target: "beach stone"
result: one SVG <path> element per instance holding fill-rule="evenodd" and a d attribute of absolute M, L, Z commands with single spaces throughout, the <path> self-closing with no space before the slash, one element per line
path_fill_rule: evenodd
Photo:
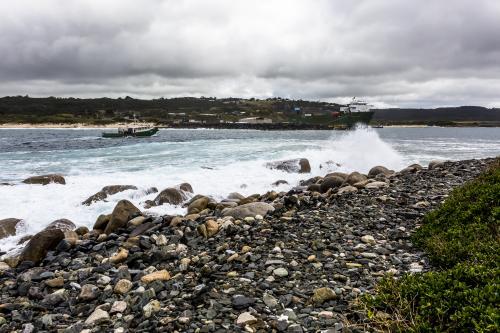
<path fill-rule="evenodd" d="M 109 313 L 111 314 L 116 313 L 123 313 L 127 308 L 127 303 L 124 301 L 115 301 L 112 306 Z"/>
<path fill-rule="evenodd" d="M 365 235 L 361 237 L 361 241 L 364 243 L 373 245 L 377 243 L 376 242 L 373 236 L 369 235 Z"/>
<path fill-rule="evenodd" d="M 178 185 L 178 188 L 183 191 L 186 192 L 190 193 L 194 193 L 192 186 L 188 183 L 182 183 Z"/>
<path fill-rule="evenodd" d="M 105 311 L 99 308 L 96 308 L 89 317 L 85 320 L 85 324 L 91 326 L 93 326 L 109 320 L 110 316 L 109 316 L 108 312 Z"/>
<path fill-rule="evenodd" d="M 327 192 L 330 188 L 337 188 L 341 186 L 344 182 L 344 179 L 340 177 L 336 176 L 332 176 L 330 177 L 324 178 L 322 183 L 320 185 L 320 192 L 323 193 Z"/>
<path fill-rule="evenodd" d="M 152 314 L 159 311 L 161 309 L 161 305 L 159 301 L 157 300 L 153 300 L 143 307 L 143 309 L 144 317 L 147 318 L 151 317 Z"/>
<path fill-rule="evenodd" d="M 295 159 L 280 161 L 266 163 L 266 167 L 270 169 L 275 169 L 283 171 L 290 173 L 311 173 L 311 167 L 309 161 L 305 157 L 300 159 Z"/>
<path fill-rule="evenodd" d="M 89 233 L 89 229 L 85 226 L 81 226 L 77 228 L 76 227 L 75 231 L 78 236 L 82 236 L 88 233 Z"/>
<path fill-rule="evenodd" d="M 257 322 L 257 318 L 253 316 L 250 312 L 243 312 L 237 317 L 236 324 L 239 326 L 243 326 L 255 323 Z"/>
<path fill-rule="evenodd" d="M 423 169 L 423 167 L 419 164 L 413 164 L 401 170 L 400 173 L 413 173 Z"/>
<path fill-rule="evenodd" d="M 56 278 L 45 280 L 45 284 L 50 287 L 52 288 L 61 287 L 64 285 L 64 278 L 62 277 L 58 277 Z"/>
<path fill-rule="evenodd" d="M 0 220 L 0 239 L 15 235 L 16 233 L 16 228 L 19 223 L 21 220 L 20 219 L 12 218 L 6 218 L 8 219 L 4 219 Z"/>
<path fill-rule="evenodd" d="M 315 289 L 312 298 L 312 300 L 315 304 L 320 305 L 329 300 L 333 300 L 337 298 L 337 296 L 334 291 L 330 288 L 326 287 L 322 287 L 322 288 Z"/>
<path fill-rule="evenodd" d="M 389 185 L 385 182 L 377 181 L 374 182 L 366 183 L 365 188 L 370 189 L 376 189 L 384 187 L 386 187 Z"/>
<path fill-rule="evenodd" d="M 98 192 L 88 198 L 84 201 L 83 200 L 82 205 L 90 205 L 95 202 L 105 200 L 108 196 L 112 195 L 128 190 L 135 190 L 139 189 L 136 186 L 132 185 L 111 185 L 103 187 L 99 192 Z"/>
<path fill-rule="evenodd" d="M 127 259 L 128 255 L 128 250 L 124 248 L 120 248 L 120 250 L 112 256 L 110 257 L 109 261 L 114 264 L 122 262 Z"/>
<path fill-rule="evenodd" d="M 443 167 L 444 165 L 444 161 L 440 160 L 433 160 L 429 163 L 428 168 L 430 170 L 437 169 Z"/>
<path fill-rule="evenodd" d="M 355 171 L 355 172 L 350 173 L 346 179 L 346 182 L 351 185 L 367 180 L 367 177 L 364 175 L 360 173 Z"/>
<path fill-rule="evenodd" d="M 64 232 L 58 229 L 52 230 L 43 230 L 34 235 L 29 241 L 22 251 L 20 257 L 20 262 L 25 261 L 30 261 L 36 264 L 43 260 L 47 254 L 47 252 L 56 248 L 60 241 L 64 239 Z"/>
<path fill-rule="evenodd" d="M 6 263 L 2 261 L 0 261 L 0 272 L 3 272 L 11 269 L 11 267 Z"/>
<path fill-rule="evenodd" d="M 287 185 L 290 184 L 285 180 L 278 180 L 274 182 L 270 185 L 274 186 Z"/>
<path fill-rule="evenodd" d="M 66 184 L 65 178 L 61 175 L 57 174 L 46 174 L 48 175 L 43 175 L 30 177 L 24 180 L 23 179 L 23 183 L 28 184 L 36 184 L 47 185 L 51 183 L 62 184 Z"/>
<path fill-rule="evenodd" d="M 178 205 L 180 204 L 187 199 L 186 195 L 184 194 L 182 190 L 174 188 L 166 188 L 158 194 L 158 196 L 153 200 L 156 205 L 161 205 L 165 204 Z"/>
<path fill-rule="evenodd" d="M 211 237 L 217 234 L 219 230 L 219 225 L 216 221 L 212 220 L 208 220 L 205 224 L 207 235 L 207 237 Z"/>
<path fill-rule="evenodd" d="M 75 229 L 76 229 L 76 225 L 71 221 L 67 219 L 59 219 L 52 222 L 43 229 L 46 230 L 60 230 L 64 232 L 67 231 L 71 231 Z"/>
<path fill-rule="evenodd" d="M 84 285 L 83 285 L 79 295 L 77 299 L 84 301 L 90 301 L 96 299 L 99 295 L 99 289 L 97 286 L 90 284 L 86 284 Z"/>
<path fill-rule="evenodd" d="M 129 292 L 133 285 L 131 281 L 126 279 L 120 279 L 116 284 L 114 288 L 114 292 L 118 294 L 125 294 Z"/>
<path fill-rule="evenodd" d="M 352 193 L 357 192 L 358 189 L 356 187 L 352 186 L 348 185 L 350 186 L 345 186 L 340 188 L 337 193 L 341 195 L 341 194 L 348 193 Z"/>
<path fill-rule="evenodd" d="M 273 274 L 279 277 L 284 277 L 288 276 L 289 273 L 288 272 L 285 268 L 280 268 L 282 267 L 278 268 L 277 268 L 273 270 Z"/>
<path fill-rule="evenodd" d="M 146 221 L 148 220 L 148 218 L 144 216 L 138 216 L 128 221 L 128 225 L 136 226 L 136 227 L 142 224 Z"/>
<path fill-rule="evenodd" d="M 270 308 L 274 308 L 278 306 L 278 300 L 274 297 L 271 295 L 267 293 L 266 292 L 263 296 L 263 300 L 264 304 Z"/>
<path fill-rule="evenodd" d="M 136 207 L 128 200 L 120 200 L 115 207 L 112 213 L 109 221 L 104 229 L 104 233 L 108 235 L 118 229 L 126 226 L 128 221 L 137 215 L 141 214 L 140 210 Z"/>
<path fill-rule="evenodd" d="M 385 176 L 389 175 L 393 173 L 394 172 L 390 170 L 383 166 L 376 166 L 372 168 L 371 168 L 368 174 L 369 179 L 370 178 L 373 178 L 380 174 L 384 175 Z"/>
<path fill-rule="evenodd" d="M 146 283 L 150 283 L 154 281 L 166 281 L 170 280 L 171 277 L 169 272 L 165 270 L 161 270 L 143 276 L 142 278 L 141 276 L 141 282 Z"/>
<path fill-rule="evenodd" d="M 188 214 L 195 214 L 199 213 L 205 209 L 207 208 L 209 202 L 209 198 L 205 197 L 203 197 L 191 202 L 188 206 L 188 211 L 187 209 Z"/>
<path fill-rule="evenodd" d="M 274 207 L 268 203 L 262 202 L 254 202 L 250 203 L 244 204 L 237 207 L 225 209 L 223 212 L 223 216 L 231 216 L 237 219 L 243 219 L 247 217 L 254 217 L 257 215 L 265 216 L 269 212 L 274 211 Z"/>
<path fill-rule="evenodd" d="M 111 218 L 112 214 L 103 214 L 99 215 L 93 227 L 94 230 L 104 230 L 109 222 Z"/>
<path fill-rule="evenodd" d="M 343 179 L 344 182 L 347 179 L 348 175 L 347 173 L 339 172 L 333 172 L 331 173 L 326 174 L 324 178 L 333 177 L 338 177 Z"/>

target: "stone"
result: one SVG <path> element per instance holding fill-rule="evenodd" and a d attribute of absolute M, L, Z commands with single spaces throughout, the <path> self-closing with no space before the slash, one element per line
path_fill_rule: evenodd
<path fill-rule="evenodd" d="M 112 214 L 103 214 L 99 215 L 95 223 L 94 222 L 93 230 L 104 230 L 109 222 Z"/>
<path fill-rule="evenodd" d="M 273 270 L 273 274 L 276 276 L 280 277 L 284 277 L 288 276 L 289 273 L 288 272 L 285 268 L 283 268 L 279 267 L 281 268 L 277 268 Z"/>
<path fill-rule="evenodd" d="M 183 191 L 186 192 L 190 193 L 194 193 L 192 186 L 188 183 L 182 183 L 178 185 L 178 188 Z"/>
<path fill-rule="evenodd" d="M 338 297 L 337 296 L 334 291 L 330 288 L 326 287 L 322 287 L 322 288 L 315 289 L 312 298 L 313 303 L 320 305 L 327 301 L 336 299 Z"/>
<path fill-rule="evenodd" d="M 8 219 L 4 219 L 0 220 L 0 239 L 15 235 L 16 233 L 16 228 L 19 223 L 21 220 L 20 219 L 12 218 L 6 218 Z"/>
<path fill-rule="evenodd" d="M 114 264 L 122 262 L 127 259 L 128 255 L 128 250 L 124 248 L 120 248 L 120 250 L 112 256 L 110 257 L 109 261 Z"/>
<path fill-rule="evenodd" d="M 243 312 L 237 317 L 236 324 L 239 326 L 243 326 L 255 323 L 257 322 L 257 318 L 253 316 L 250 312 Z"/>
<path fill-rule="evenodd" d="M 273 186 L 277 186 L 275 187 L 282 185 L 288 185 L 289 183 L 285 180 L 278 180 L 276 181 L 271 184 Z"/>
<path fill-rule="evenodd" d="M 109 235 L 118 229 L 126 226 L 128 221 L 136 216 L 141 214 L 140 210 L 136 207 L 128 200 L 120 200 L 115 207 L 111 215 L 110 219 L 105 228 L 104 233 Z"/>
<path fill-rule="evenodd" d="M 178 205 L 185 201 L 187 197 L 181 189 L 171 188 L 166 188 L 158 194 L 156 198 L 153 200 L 156 205 L 161 205 L 165 204 Z"/>
<path fill-rule="evenodd" d="M 377 243 L 376 242 L 373 236 L 369 235 L 365 235 L 361 237 L 361 241 L 364 243 L 373 245 Z"/>
<path fill-rule="evenodd" d="M 365 188 L 370 189 L 376 189 L 384 187 L 386 187 L 389 185 L 385 182 L 377 181 L 374 182 L 366 183 Z"/>
<path fill-rule="evenodd" d="M 357 192 L 358 189 L 356 187 L 352 186 L 348 185 L 350 186 L 345 186 L 340 188 L 337 193 L 337 194 L 341 195 L 345 193 L 352 193 Z"/>
<path fill-rule="evenodd" d="M 273 206 L 267 203 L 263 202 L 253 202 L 251 203 L 244 204 L 237 207 L 225 209 L 223 212 L 223 216 L 231 216 L 237 219 L 243 219 L 246 217 L 254 217 L 257 215 L 265 216 L 269 212 L 275 211 Z"/>
<path fill-rule="evenodd" d="M 346 179 L 346 183 L 353 185 L 360 182 L 367 180 L 367 177 L 364 175 L 358 172 L 352 172 L 351 175 L 350 173 Z"/>
<path fill-rule="evenodd" d="M 428 168 L 430 170 L 432 170 L 442 168 L 444 165 L 444 161 L 438 160 L 433 160 L 429 163 Z"/>
<path fill-rule="evenodd" d="M 209 198 L 205 197 L 203 197 L 191 202 L 188 206 L 187 214 L 195 214 L 199 213 L 205 209 L 207 208 L 209 202 Z"/>
<path fill-rule="evenodd" d="M 148 220 L 148 218 L 143 216 L 138 216 L 128 221 L 128 225 L 136 226 L 136 227 L 142 224 L 146 221 Z"/>
<path fill-rule="evenodd" d="M 263 300 L 264 304 L 270 308 L 274 308 L 278 306 L 278 300 L 274 297 L 271 295 L 267 293 L 266 292 L 263 296 Z"/>
<path fill-rule="evenodd" d="M 71 221 L 67 219 L 59 219 L 52 222 L 48 225 L 46 226 L 44 230 L 60 230 L 64 232 L 67 231 L 71 231 L 75 229 L 76 229 L 76 225 Z"/>
<path fill-rule="evenodd" d="M 62 277 L 58 277 L 56 278 L 45 280 L 45 284 L 50 287 L 52 288 L 61 287 L 64 285 L 64 278 Z"/>
<path fill-rule="evenodd" d="M 391 170 L 390 170 L 383 166 L 376 166 L 369 170 L 368 176 L 369 178 L 373 178 L 380 174 L 387 176 L 395 172 Z"/>
<path fill-rule="evenodd" d="M 91 326 L 97 325 L 103 322 L 105 322 L 110 319 L 109 313 L 101 309 L 97 308 L 96 308 L 90 316 L 85 320 L 85 324 Z"/>
<path fill-rule="evenodd" d="M 114 292 L 118 294 L 125 294 L 129 292 L 133 285 L 131 281 L 126 279 L 120 279 L 116 284 L 114 288 Z"/>
<path fill-rule="evenodd" d="M 11 269 L 11 268 L 8 264 L 4 262 L 0 262 L 0 272 L 4 272 Z"/>
<path fill-rule="evenodd" d="M 141 278 L 141 282 L 146 283 L 150 283 L 154 281 L 166 281 L 170 280 L 171 277 L 169 272 L 165 270 L 161 270 L 159 271 L 153 272 L 142 277 Z"/>
<path fill-rule="evenodd" d="M 46 174 L 48 175 L 43 175 L 30 177 L 24 180 L 23 179 L 23 183 L 28 184 L 36 184 L 47 185 L 52 183 L 61 184 L 63 185 L 67 183 L 66 182 L 63 176 L 58 174 Z"/>
<path fill-rule="evenodd" d="M 332 176 L 330 177 L 324 178 L 321 184 L 320 185 L 320 192 L 323 193 L 327 192 L 328 190 L 332 188 L 334 189 L 339 187 L 344 183 L 344 179 L 340 177 L 336 176 Z"/>
<path fill-rule="evenodd" d="M 300 159 L 293 159 L 289 160 L 272 162 L 266 163 L 266 167 L 270 169 L 274 169 L 284 171 L 290 173 L 311 173 L 311 167 L 309 161 L 305 158 Z"/>
<path fill-rule="evenodd" d="M 157 300 L 153 300 L 143 307 L 143 309 L 144 317 L 147 318 L 151 317 L 152 314 L 157 312 L 160 311 L 161 307 L 161 305 L 159 301 Z"/>
<path fill-rule="evenodd" d="M 111 314 L 118 313 L 123 313 L 127 308 L 127 303 L 124 301 L 115 301 L 113 304 L 109 313 Z"/>
<path fill-rule="evenodd" d="M 321 318 L 328 319 L 332 319 L 334 317 L 334 313 L 331 311 L 321 311 L 320 313 L 319 311 L 318 317 Z"/>
<path fill-rule="evenodd" d="M 207 237 L 211 237 L 217 234 L 219 230 L 219 225 L 216 221 L 212 220 L 210 220 L 205 223 L 205 224 L 207 235 Z"/>
<path fill-rule="evenodd" d="M 112 195 L 128 190 L 137 190 L 137 187 L 133 185 L 110 185 L 104 187 L 98 192 L 88 198 L 84 201 L 83 200 L 82 205 L 90 205 L 95 202 L 105 200 L 108 196 Z"/>
<path fill-rule="evenodd" d="M 49 251 L 55 249 L 59 242 L 64 239 L 64 232 L 60 230 L 56 229 L 54 230 L 43 230 L 33 236 L 29 241 L 22 251 L 20 257 L 20 262 L 25 261 L 30 261 L 36 264 L 43 260 Z"/>
<path fill-rule="evenodd" d="M 79 295 L 78 298 L 82 301 L 90 301 L 96 299 L 99 295 L 99 289 L 97 286 L 90 284 L 86 284 L 84 285 L 83 285 Z"/>

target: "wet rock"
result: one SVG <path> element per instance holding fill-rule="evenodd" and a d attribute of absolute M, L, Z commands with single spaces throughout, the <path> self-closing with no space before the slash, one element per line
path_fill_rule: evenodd
<path fill-rule="evenodd" d="M 351 175 L 350 173 L 346 179 L 346 182 L 351 185 L 367 180 L 367 177 L 364 175 L 358 172 L 352 172 Z"/>
<path fill-rule="evenodd" d="M 28 184 L 36 184 L 47 185 L 51 183 L 62 184 L 66 184 L 66 182 L 63 176 L 58 174 L 49 174 L 47 175 L 35 176 L 27 178 L 28 179 L 23 180 L 23 183 Z"/>
<path fill-rule="evenodd" d="M 368 176 L 369 178 L 373 178 L 380 174 L 387 176 L 395 172 L 391 170 L 390 170 L 383 166 L 376 166 L 369 170 Z"/>
<path fill-rule="evenodd" d="M 341 187 L 338 191 L 337 194 L 342 195 L 340 194 L 348 193 L 352 193 L 357 192 L 358 189 L 356 187 L 352 186 L 343 186 L 345 187 Z"/>
<path fill-rule="evenodd" d="M 330 177 L 324 178 L 322 183 L 320 185 L 320 192 L 323 193 L 327 192 L 330 189 L 334 189 L 339 187 L 344 183 L 344 179 L 340 177 L 336 176 L 332 176 Z"/>
<path fill-rule="evenodd" d="M 46 257 L 48 251 L 55 249 L 59 242 L 64 239 L 64 232 L 58 229 L 52 230 L 44 230 L 38 233 L 31 238 L 23 250 L 20 256 L 20 261 L 30 261 L 34 263 L 38 263 Z"/>
<path fill-rule="evenodd" d="M 104 200 L 109 196 L 128 190 L 137 190 L 137 187 L 133 185 L 111 185 L 103 187 L 99 192 L 98 192 L 88 198 L 84 201 L 83 200 L 82 205 L 90 205 L 95 202 Z"/>
<path fill-rule="evenodd" d="M 311 169 L 309 161 L 304 158 L 299 159 L 295 159 L 282 161 L 272 162 L 266 163 L 266 167 L 270 169 L 275 169 L 291 173 L 310 173 Z"/>
<path fill-rule="evenodd" d="M 178 188 L 183 191 L 186 192 L 190 193 L 194 193 L 192 186 L 188 183 L 180 183 L 182 184 L 178 185 Z"/>
<path fill-rule="evenodd" d="M 290 184 L 285 180 L 278 180 L 274 182 L 270 185 L 274 186 L 287 185 Z"/>
<path fill-rule="evenodd" d="M 209 202 L 209 198 L 205 197 L 202 197 L 190 203 L 188 207 L 188 214 L 196 214 L 201 212 L 202 211 L 207 208 Z"/>
<path fill-rule="evenodd" d="M 6 218 L 8 219 L 4 219 L 0 220 L 0 239 L 6 238 L 6 237 L 15 235 L 16 233 L 16 228 L 19 223 L 21 220 L 20 219 L 12 218 Z"/>
<path fill-rule="evenodd" d="M 179 189 L 173 188 L 166 188 L 158 194 L 158 196 L 153 200 L 156 205 L 170 204 L 174 205 L 178 205 L 185 201 L 187 197 L 183 191 Z"/>
<path fill-rule="evenodd" d="M 94 230 L 104 230 L 109 222 L 112 214 L 102 214 L 100 215 L 99 215 L 93 227 Z"/>
<path fill-rule="evenodd" d="M 109 221 L 104 229 L 104 233 L 109 235 L 110 234 L 118 229 L 126 226 L 128 221 L 134 217 L 141 214 L 140 210 L 136 207 L 128 200 L 122 200 L 117 203 L 112 213 Z"/>
<path fill-rule="evenodd" d="M 50 223 L 44 230 L 60 230 L 64 232 L 67 231 L 71 231 L 75 229 L 76 225 L 71 221 L 67 219 L 59 219 Z"/>
<path fill-rule="evenodd" d="M 265 216 L 269 212 L 274 211 L 274 207 L 268 203 L 262 202 L 253 202 L 249 203 L 233 208 L 228 208 L 223 211 L 223 216 L 231 216 L 237 219 L 243 219 L 247 217 L 255 217 L 256 215 L 260 215 Z"/>
<path fill-rule="evenodd" d="M 431 170 L 442 168 L 444 165 L 444 161 L 438 160 L 434 160 L 430 162 L 428 166 L 428 169 Z"/>

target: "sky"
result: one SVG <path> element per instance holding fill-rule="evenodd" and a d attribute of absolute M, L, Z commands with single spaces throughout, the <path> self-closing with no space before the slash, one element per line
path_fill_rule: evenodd
<path fill-rule="evenodd" d="M 356 96 L 380 107 L 425 107 L 471 105 L 500 107 L 500 1 L 495 0 L 159 0 L 5 0 L 0 2 L 0 96 L 15 95 L 43 96 L 164 98 L 180 96 L 250 97 L 263 98 L 272 97 L 345 102 Z"/>

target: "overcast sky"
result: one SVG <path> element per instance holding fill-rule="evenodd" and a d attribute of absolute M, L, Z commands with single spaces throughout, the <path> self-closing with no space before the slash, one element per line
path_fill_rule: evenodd
<path fill-rule="evenodd" d="M 284 97 L 343 102 L 354 96 L 361 97 L 378 106 L 418 106 L 467 105 L 500 106 L 500 0 L 494 0 L 234 0 L 79 0 L 11 0 L 0 1 L 0 95 L 111 97 L 129 96 L 144 98 L 184 96 Z"/>

